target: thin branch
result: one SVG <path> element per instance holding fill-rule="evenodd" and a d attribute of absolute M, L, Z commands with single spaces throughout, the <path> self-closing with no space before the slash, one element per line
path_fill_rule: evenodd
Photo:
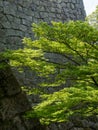
<path fill-rule="evenodd" d="M 66 44 L 68 47 L 69 48 L 75 52 L 76 52 L 76 54 L 80 56 L 81 59 L 87 63 L 87 62 L 83 56 L 76 50 L 73 49 L 70 45 L 66 43 Z"/>
<path fill-rule="evenodd" d="M 98 83 L 97 82 L 93 76 L 91 76 L 91 78 L 94 83 L 94 85 L 98 87 Z"/>

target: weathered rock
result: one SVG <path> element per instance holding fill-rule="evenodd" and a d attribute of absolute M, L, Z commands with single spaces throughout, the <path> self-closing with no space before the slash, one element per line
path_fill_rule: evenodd
<path fill-rule="evenodd" d="M 19 88 L 19 84 L 15 78 L 13 74 L 12 72 L 11 74 L 11 70 L 10 67 L 7 67 L 3 69 L 0 69 L 0 90 L 1 88 L 3 92 L 4 90 L 4 95 L 7 96 L 11 96 L 19 94 L 21 91 L 20 86 Z"/>
<path fill-rule="evenodd" d="M 0 60 L 0 65 L 2 62 L 5 67 L 2 69 L 0 69 L 0 130 L 30 130 L 30 127 L 26 124 L 27 120 L 23 118 L 24 113 L 29 110 L 31 109 L 31 107 L 29 103 L 25 93 L 23 92 L 22 91 L 19 84 L 16 79 L 12 72 L 11 68 L 10 67 L 6 62 L 2 60 L 1 62 Z M 32 124 L 31 122 L 32 130 L 35 130 L 40 127 L 40 130 L 42 129 L 40 124 L 37 118 L 36 120 L 32 119 L 32 120 L 33 120 Z"/>

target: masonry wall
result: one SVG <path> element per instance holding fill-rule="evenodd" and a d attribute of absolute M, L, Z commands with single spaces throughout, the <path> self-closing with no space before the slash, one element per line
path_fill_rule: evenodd
<path fill-rule="evenodd" d="M 85 18 L 85 12 L 83 2 L 82 0 L 0 0 L 0 51 L 3 51 L 7 49 L 17 49 L 21 47 L 22 47 L 22 41 L 23 37 L 34 37 L 31 30 L 31 24 L 34 23 L 32 22 L 37 23 L 41 21 L 49 22 L 54 21 L 60 21 L 64 22 L 70 20 L 84 20 Z M 25 86 L 29 86 L 36 85 L 37 81 L 40 81 L 41 79 L 35 76 L 34 73 L 32 74 L 31 70 L 26 70 L 28 69 L 24 70 L 26 71 L 25 73 L 21 74 L 16 73 L 16 77 L 18 77 L 18 79 L 21 85 L 24 84 Z M 59 62 L 60 61 L 62 62 L 67 59 L 64 59 L 64 58 L 57 55 L 52 54 L 52 56 L 54 60 Z M 32 76 L 36 78 L 34 78 L 32 80 Z"/>
<path fill-rule="evenodd" d="M 6 48 L 16 49 L 20 47 L 21 47 L 21 39 L 26 36 L 27 37 L 32 37 L 31 24 L 33 22 L 37 23 L 41 21 L 49 22 L 52 21 L 60 21 L 64 22 L 70 20 L 84 20 L 85 16 L 85 13 L 83 4 L 82 0 L 0 0 L 0 51 L 2 51 Z"/>
<path fill-rule="evenodd" d="M 21 47 L 22 47 L 22 41 L 23 37 L 31 37 L 32 39 L 34 38 L 33 34 L 31 30 L 31 25 L 33 22 L 36 23 L 43 21 L 50 23 L 52 21 L 60 21 L 65 22 L 71 20 L 84 20 L 85 18 L 85 12 L 83 2 L 82 0 L 0 0 L 0 52 L 4 51 L 7 49 L 17 49 Z M 38 81 L 40 82 L 42 79 L 38 77 L 36 77 L 36 74 L 32 73 L 31 70 L 26 69 L 25 72 L 26 73 L 20 74 L 17 72 L 16 71 L 15 75 L 18 80 L 20 84 L 20 85 L 31 86 L 31 87 L 36 86 Z M 50 130 L 62 130 L 63 126 L 58 124 L 58 125 L 53 124 L 53 126 L 51 125 L 47 128 L 45 129 Z M 53 57 L 53 60 L 63 62 L 67 59 L 64 59 L 64 58 L 54 54 L 50 54 L 50 57 Z M 38 102 L 38 97 L 35 97 L 32 99 L 34 103 L 36 103 Z M 18 129 L 23 129 L 21 125 L 20 128 L 16 128 Z M 52 90 L 48 90 L 49 92 L 54 91 Z M 69 129 L 67 126 L 66 130 Z M 13 99 L 9 100 L 8 98 L 9 102 Z M 77 130 L 73 128 L 72 130 Z M 83 130 L 82 127 L 81 130 Z M 31 78 L 34 77 L 33 79 Z"/>

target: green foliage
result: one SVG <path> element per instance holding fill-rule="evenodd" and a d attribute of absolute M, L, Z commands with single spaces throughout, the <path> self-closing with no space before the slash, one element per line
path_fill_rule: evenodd
<path fill-rule="evenodd" d="M 55 79 L 55 81 L 54 86 L 56 82 L 58 86 L 63 82 L 63 84 L 69 80 L 71 82 L 71 86 L 68 88 L 64 88 L 63 90 L 47 95 L 43 95 L 43 102 L 39 104 L 34 109 L 32 112 L 27 113 L 27 117 L 31 117 L 36 116 L 40 118 L 41 122 L 47 123 L 55 121 L 59 122 L 68 120 L 70 116 L 74 115 L 89 116 L 94 114 L 97 115 L 98 113 L 98 56 L 98 45 L 97 47 L 98 39 L 98 30 L 97 30 L 88 24 L 87 22 L 77 21 L 75 22 L 71 21 L 69 22 L 64 23 L 58 22 L 53 22 L 52 21 L 51 26 L 46 23 L 40 23 L 39 25 L 35 24 L 33 24 L 33 31 L 35 32 L 35 36 L 37 40 L 33 40 L 29 38 L 24 38 L 23 41 L 25 47 L 26 48 L 15 51 L 8 52 L 3 55 L 3 57 L 7 57 L 11 60 L 11 64 L 15 65 L 19 67 L 28 66 L 32 69 L 36 71 L 38 75 L 43 76 L 49 78 L 50 74 L 56 74 Z M 66 62 L 62 63 L 58 63 L 45 58 L 45 53 L 55 53 L 59 55 L 62 55 L 65 59 L 66 57 Z M 50 84 L 46 84 L 47 86 L 49 85 L 50 87 Z"/>
<path fill-rule="evenodd" d="M 41 118 L 41 122 L 44 123 L 55 122 L 59 121 L 57 122 L 67 121 L 69 117 L 76 115 L 81 116 L 90 116 L 94 114 L 98 113 L 98 90 L 91 87 L 90 86 L 82 87 L 78 88 L 80 87 L 73 86 L 75 87 L 67 88 L 66 88 L 58 92 L 55 92 L 55 93 L 48 96 L 47 95 L 47 99 L 41 103 L 41 104 L 36 107 L 35 108 L 36 115 Z M 31 115 L 32 117 L 32 114 Z"/>
<path fill-rule="evenodd" d="M 10 59 L 10 64 L 11 66 L 15 66 L 16 67 L 20 69 L 18 70 L 22 70 L 24 67 L 29 67 L 33 70 L 37 71 L 40 76 L 43 72 L 43 76 L 44 74 L 44 72 L 46 72 L 47 69 L 47 72 L 48 73 L 45 73 L 46 74 L 48 75 L 49 74 L 48 70 L 50 70 L 52 74 L 52 72 L 53 72 L 55 68 L 51 62 L 49 65 L 47 64 L 45 59 L 43 55 L 44 55 L 43 51 L 40 49 L 35 49 L 35 48 L 33 49 L 29 47 L 25 46 L 27 47 L 24 47 L 24 49 L 14 50 L 13 51 L 9 50 L 2 54 L 1 53 L 1 57 L 5 59 L 5 58 Z M 47 65 L 47 68 L 46 67 Z"/>

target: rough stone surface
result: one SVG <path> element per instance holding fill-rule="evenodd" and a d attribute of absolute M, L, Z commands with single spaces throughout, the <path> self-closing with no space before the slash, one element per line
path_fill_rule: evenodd
<path fill-rule="evenodd" d="M 6 68 L 0 69 L 0 130 L 30 130 L 30 127 L 33 130 L 35 130 L 39 128 L 40 126 L 40 129 L 38 130 L 42 130 L 41 126 L 38 120 L 32 119 L 32 122 L 30 126 L 27 125 L 27 122 L 31 122 L 23 118 L 23 114 L 27 111 L 31 109 L 31 107 L 29 103 L 25 93 L 23 92 L 22 91 L 19 84 L 13 74 L 11 69 L 7 63 L 3 61 L 2 62 L 5 63 L 3 64 L 8 66 L 4 67 Z M 1 62 L 0 63 L 1 65 Z"/>
<path fill-rule="evenodd" d="M 96 116 L 92 117 L 91 117 L 84 119 L 79 118 L 81 119 L 78 118 L 78 123 L 75 117 L 74 119 L 73 117 L 74 121 L 72 120 L 66 123 L 67 122 L 63 123 L 57 123 L 51 124 L 45 128 L 47 129 L 45 130 L 98 130 L 98 117 Z"/>
<path fill-rule="evenodd" d="M 60 21 L 64 22 L 70 20 L 84 20 L 85 16 L 85 13 L 83 4 L 82 0 L 81 1 L 77 0 L 37 0 L 0 0 L 0 51 L 2 51 L 6 49 L 4 48 L 16 49 L 22 46 L 21 43 L 21 39 L 26 36 L 32 37 L 31 24 L 32 22 L 37 23 L 41 21 L 49 22 L 54 21 Z"/>

